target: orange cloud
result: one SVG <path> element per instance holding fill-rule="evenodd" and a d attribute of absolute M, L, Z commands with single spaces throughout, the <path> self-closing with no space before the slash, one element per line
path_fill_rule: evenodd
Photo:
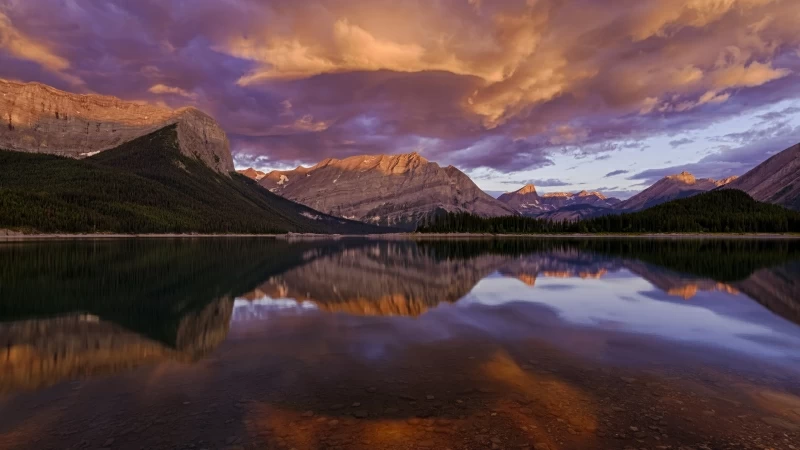
<path fill-rule="evenodd" d="M 196 98 L 197 94 L 185 90 L 181 88 L 169 86 L 162 84 L 156 84 L 149 88 L 148 91 L 155 94 L 165 94 L 176 95 L 188 98 Z"/>
<path fill-rule="evenodd" d="M 280 27 L 265 25 L 262 31 L 233 36 L 218 48 L 228 54 L 258 63 L 257 67 L 237 80 L 243 87 L 276 80 L 298 80 L 326 74 L 383 70 L 404 73 L 440 71 L 481 80 L 477 88 L 462 99 L 465 111 L 480 117 L 485 128 L 495 128 L 531 108 L 563 96 L 590 96 L 593 83 L 604 82 L 602 94 L 609 102 L 627 105 L 633 111 L 680 111 L 728 100 L 727 89 L 758 86 L 789 75 L 789 69 L 775 68 L 769 60 L 779 44 L 799 40 L 790 20 L 779 20 L 780 14 L 792 10 L 792 0 L 644 0 L 634 9 L 614 9 L 604 5 L 543 0 L 520 3 L 467 0 L 464 8 L 446 8 L 418 3 L 398 5 L 378 0 L 365 9 L 356 2 L 333 3 L 319 0 L 324 9 L 310 7 L 281 11 L 283 21 L 297 24 L 290 34 L 281 34 Z M 616 66 L 608 66 L 621 51 L 634 52 L 638 42 L 648 39 L 654 42 L 641 48 L 637 58 L 620 58 Z M 683 28 L 702 29 L 701 36 L 689 39 L 678 35 Z M 681 98 L 672 99 L 665 95 L 679 94 Z"/>
<path fill-rule="evenodd" d="M 15 28 L 11 20 L 7 15 L 0 11 L 0 48 L 8 52 L 15 57 L 26 60 L 32 61 L 53 72 L 60 74 L 61 76 L 74 84 L 80 84 L 80 78 L 65 74 L 62 72 L 70 67 L 69 61 L 59 56 L 53 52 L 45 45 L 35 41 L 34 39 L 24 34 Z"/>

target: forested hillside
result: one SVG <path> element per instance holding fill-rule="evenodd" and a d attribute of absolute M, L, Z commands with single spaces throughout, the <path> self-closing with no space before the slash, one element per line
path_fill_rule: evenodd
<path fill-rule="evenodd" d="M 246 177 L 235 173 L 226 176 L 211 169 L 197 159 L 186 156 L 180 152 L 176 129 L 173 125 L 81 161 L 48 155 L 0 151 L 0 228 L 49 233 L 58 232 L 80 233 L 97 232 L 137 233 L 268 233 L 304 232 L 333 233 L 358 233 L 381 232 L 379 228 L 325 215 L 271 193 Z"/>
<path fill-rule="evenodd" d="M 465 214 L 444 214 L 430 220 L 419 227 L 418 231 L 425 233 L 571 233 L 730 233 L 775 233 L 800 232 L 800 213 L 778 206 L 755 201 L 744 192 L 735 190 L 714 191 L 689 198 L 672 201 L 635 213 L 616 215 L 608 215 L 576 222 L 543 220 L 520 217 L 483 218 Z"/>

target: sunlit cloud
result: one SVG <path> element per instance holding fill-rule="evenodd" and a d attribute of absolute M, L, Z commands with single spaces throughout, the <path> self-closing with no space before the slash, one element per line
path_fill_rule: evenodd
<path fill-rule="evenodd" d="M 469 170 L 492 169 L 496 188 L 504 174 L 531 171 L 511 179 L 560 179 L 576 158 L 602 166 L 596 177 L 630 165 L 631 152 L 635 150 L 640 172 L 693 153 L 699 159 L 710 152 L 737 156 L 733 148 L 695 148 L 704 142 L 696 133 L 755 110 L 800 97 L 800 5 L 794 0 L 641 0 L 633 3 L 616 0 L 508 0 L 374 1 L 342 0 L 198 0 L 189 8 L 163 1 L 11 0 L 0 7 L 0 77 L 56 83 L 79 75 L 88 90 L 135 100 L 145 98 L 177 107 L 188 101 L 216 116 L 231 137 L 233 152 L 267 157 L 272 165 L 316 162 L 327 157 L 346 157 L 356 154 L 418 151 L 431 160 Z M 750 152 L 745 160 L 703 166 L 704 172 L 715 176 L 742 170 L 754 160 Z M 695 142 L 672 144 L 688 134 Z M 796 114 L 787 106 L 781 120 Z"/>
<path fill-rule="evenodd" d="M 176 95 L 192 99 L 197 97 L 196 93 L 189 92 L 181 88 L 166 85 L 162 84 L 156 84 L 149 88 L 148 91 L 155 94 L 163 94 Z"/>

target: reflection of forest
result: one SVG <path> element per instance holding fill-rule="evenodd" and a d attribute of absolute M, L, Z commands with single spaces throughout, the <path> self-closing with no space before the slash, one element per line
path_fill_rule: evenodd
<path fill-rule="evenodd" d="M 0 358 L 0 392 L 50 385 L 64 379 L 118 371 L 161 360 L 193 361 L 214 350 L 226 338 L 234 299 L 288 298 L 312 302 L 321 310 L 363 315 L 417 316 L 443 302 L 457 302 L 481 280 L 494 273 L 516 278 L 532 287 L 540 277 L 599 278 L 626 268 L 668 294 L 690 300 L 698 291 L 742 292 L 785 318 L 800 324 L 800 268 L 797 245 L 791 242 L 733 243 L 719 244 L 642 241 L 638 243 L 595 241 L 518 241 L 430 242 L 346 240 L 291 244 L 269 239 L 215 239 L 207 240 L 72 242 L 0 245 L 0 337 L 5 347 Z M 717 273 L 709 262 L 718 261 Z"/>

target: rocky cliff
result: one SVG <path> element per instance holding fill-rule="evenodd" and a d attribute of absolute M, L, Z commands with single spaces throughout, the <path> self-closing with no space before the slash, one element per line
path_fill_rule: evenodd
<path fill-rule="evenodd" d="M 301 167 L 288 171 L 272 171 L 259 182 L 262 186 L 289 199 L 326 213 L 341 217 L 382 225 L 413 227 L 422 219 L 440 211 L 457 212 L 468 212 L 486 217 L 518 214 L 514 209 L 498 201 L 482 191 L 463 173 L 453 166 L 444 168 L 428 161 L 417 153 L 398 155 L 357 156 L 342 160 L 327 159 L 310 168 Z"/>
<path fill-rule="evenodd" d="M 517 210 L 522 214 L 529 217 L 547 217 L 553 220 L 561 220 L 560 217 L 575 219 L 583 218 L 586 211 L 595 212 L 599 209 L 612 208 L 621 202 L 619 199 L 607 197 L 599 192 L 582 191 L 578 193 L 572 193 L 564 192 L 539 195 L 534 185 L 530 184 L 516 191 L 503 194 L 498 200 Z M 572 208 L 565 215 L 553 214 L 564 208 Z M 589 208 L 575 208 L 579 205 L 590 206 Z"/>
<path fill-rule="evenodd" d="M 800 211 L 800 143 L 772 157 L 730 184 L 726 188 L 738 189 L 746 192 L 756 200 L 777 204 Z"/>
<path fill-rule="evenodd" d="M 64 92 L 39 83 L 22 83 L 0 80 L 0 117 L 2 121 L 0 128 L 0 148 L 9 150 L 60 155 L 73 158 L 84 158 L 118 146 L 171 124 L 177 124 L 181 151 L 188 156 L 196 158 L 215 170 L 226 174 L 234 170 L 229 143 L 225 133 L 213 118 L 194 108 L 173 109 L 142 103 L 124 101 L 114 97 L 95 95 L 80 95 Z"/>
<path fill-rule="evenodd" d="M 630 211 L 637 211 L 661 204 L 669 201 L 688 197 L 712 190 L 725 185 L 736 179 L 736 176 L 722 180 L 716 180 L 708 178 L 702 179 L 697 179 L 691 173 L 685 172 L 663 178 L 648 188 L 627 200 L 616 205 L 615 208 L 619 210 Z"/>

